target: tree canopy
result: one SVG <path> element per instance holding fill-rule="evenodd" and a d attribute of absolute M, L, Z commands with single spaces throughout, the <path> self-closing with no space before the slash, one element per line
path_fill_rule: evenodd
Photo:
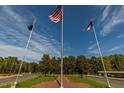
<path fill-rule="evenodd" d="M 35 73 L 41 73 L 45 75 L 50 74 L 60 74 L 60 69 L 61 59 L 58 57 L 50 57 L 48 54 L 44 54 L 39 62 L 25 62 L 21 60 L 20 60 L 16 57 L 10 57 L 12 56 L 6 57 L 0 57 L 0 73 L 18 73 L 19 67 L 21 63 L 22 61 L 23 63 L 21 71 L 23 73 L 30 73 L 28 72 Z M 81 56 L 68 56 L 64 57 L 64 63 L 63 68 L 64 70 L 64 74 L 80 74 L 82 76 L 84 74 L 98 74 L 98 71 L 102 71 L 103 69 L 103 68 L 100 57 L 98 57 L 92 56 L 91 58 L 87 58 L 83 55 L 79 55 Z M 107 71 L 124 71 L 124 55 L 118 54 L 114 54 L 116 55 L 105 56 L 103 57 L 105 66 Z"/>

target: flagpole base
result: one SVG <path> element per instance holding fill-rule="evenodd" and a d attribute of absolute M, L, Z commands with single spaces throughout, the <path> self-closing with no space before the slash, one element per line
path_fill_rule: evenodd
<path fill-rule="evenodd" d="M 17 82 L 13 82 L 15 83 L 11 85 L 11 88 L 16 88 Z"/>
<path fill-rule="evenodd" d="M 60 88 L 65 88 L 62 86 L 60 86 Z"/>
<path fill-rule="evenodd" d="M 105 87 L 107 88 L 111 88 L 111 85 L 107 86 Z"/>

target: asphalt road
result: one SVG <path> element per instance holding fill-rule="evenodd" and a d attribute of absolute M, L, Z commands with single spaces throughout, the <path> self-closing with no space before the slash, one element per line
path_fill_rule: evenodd
<path fill-rule="evenodd" d="M 9 83 L 14 83 L 16 78 L 17 77 L 12 77 L 10 78 L 0 79 L 0 86 L 3 85 L 5 85 Z M 23 80 L 31 78 L 35 76 L 36 76 L 36 74 L 32 74 L 27 73 L 25 74 L 21 75 L 23 76 L 19 76 L 18 81 L 18 82 Z"/>
<path fill-rule="evenodd" d="M 124 81 L 119 81 L 119 78 L 118 80 L 109 78 L 110 85 L 113 87 L 124 88 Z M 101 82 L 106 83 L 106 81 L 105 77 L 100 77 L 96 76 L 98 77 L 93 76 L 95 77 L 91 76 L 88 78 L 90 78 L 97 81 Z M 121 80 L 121 79 L 120 78 L 120 80 Z"/>

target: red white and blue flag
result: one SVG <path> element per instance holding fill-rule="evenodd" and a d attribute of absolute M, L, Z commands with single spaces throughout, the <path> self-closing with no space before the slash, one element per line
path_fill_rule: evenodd
<path fill-rule="evenodd" d="M 52 22 L 57 23 L 62 19 L 62 6 L 60 4 L 49 17 Z"/>
<path fill-rule="evenodd" d="M 93 26 L 93 22 L 91 20 L 87 26 L 86 31 L 90 31 L 91 30 Z"/>

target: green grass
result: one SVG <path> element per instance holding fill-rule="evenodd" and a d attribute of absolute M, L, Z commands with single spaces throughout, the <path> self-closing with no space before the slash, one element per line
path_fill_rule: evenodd
<path fill-rule="evenodd" d="M 39 77 L 41 76 L 37 77 L 32 79 L 30 79 L 20 82 L 17 86 L 17 88 L 31 88 L 33 84 L 34 85 L 42 82 L 51 81 L 55 80 L 55 77 L 49 77 L 51 76 L 47 77 L 49 76 L 45 77 Z"/>
<path fill-rule="evenodd" d="M 40 76 L 36 77 L 26 80 L 19 82 L 19 85 L 18 83 L 17 88 L 31 88 L 33 85 L 38 84 L 42 82 L 52 81 L 55 80 L 55 77 L 51 76 L 45 76 L 47 77 L 43 76 Z M 2 86 L 0 86 L 0 88 L 10 88 L 11 86 L 9 83 L 8 85 Z"/>
<path fill-rule="evenodd" d="M 92 88 L 105 88 L 107 86 L 103 84 L 95 81 L 96 80 L 92 80 L 85 77 L 82 78 L 78 76 L 67 76 L 67 77 L 70 81 L 75 82 L 86 83 L 91 86 L 89 87 Z"/>
<path fill-rule="evenodd" d="M 0 86 L 0 88 L 10 88 L 12 86 L 9 84 L 7 85 Z"/>

